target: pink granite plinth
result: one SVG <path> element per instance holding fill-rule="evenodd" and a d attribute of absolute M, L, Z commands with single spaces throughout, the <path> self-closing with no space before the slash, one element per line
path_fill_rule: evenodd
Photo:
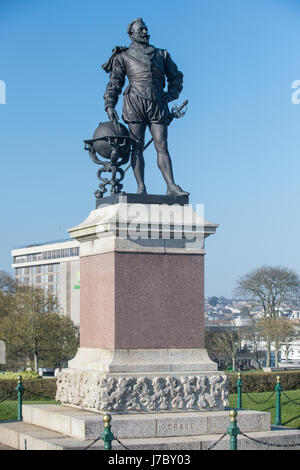
<path fill-rule="evenodd" d="M 85 348 L 116 349 L 193 349 L 204 348 L 204 254 L 180 254 L 121 252 L 111 252 L 81 257 L 81 305 L 80 328 L 80 347 Z"/>

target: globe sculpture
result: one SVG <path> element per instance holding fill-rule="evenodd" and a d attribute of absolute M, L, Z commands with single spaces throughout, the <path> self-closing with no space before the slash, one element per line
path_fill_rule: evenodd
<path fill-rule="evenodd" d="M 125 125 L 116 121 L 108 121 L 99 124 L 94 133 L 92 139 L 86 140 L 84 141 L 86 151 L 87 149 L 93 162 L 101 166 L 97 173 L 97 177 L 101 182 L 98 190 L 95 191 L 96 198 L 102 198 L 104 193 L 107 192 L 106 186 L 110 185 L 112 194 L 120 193 L 123 187 L 121 183 L 125 173 L 121 166 L 128 163 L 131 150 L 131 141 L 129 136 L 129 132 Z M 111 173 L 111 178 L 103 177 L 101 173 Z M 97 153 L 101 157 L 110 161 L 102 161 L 97 157 Z"/>

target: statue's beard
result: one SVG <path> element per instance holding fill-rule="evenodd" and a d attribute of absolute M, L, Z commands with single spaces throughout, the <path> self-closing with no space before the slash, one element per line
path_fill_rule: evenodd
<path fill-rule="evenodd" d="M 149 41 L 150 35 L 146 34 L 147 35 L 131 35 L 131 40 L 137 43 L 141 44 L 148 45 Z"/>

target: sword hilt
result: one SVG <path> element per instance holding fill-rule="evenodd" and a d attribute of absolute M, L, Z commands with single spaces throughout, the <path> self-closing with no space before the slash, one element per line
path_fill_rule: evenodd
<path fill-rule="evenodd" d="M 183 117 L 186 112 L 187 109 L 183 109 L 187 106 L 188 103 L 188 100 L 186 100 L 179 106 L 175 106 L 171 109 L 171 113 L 173 117 L 177 119 Z"/>

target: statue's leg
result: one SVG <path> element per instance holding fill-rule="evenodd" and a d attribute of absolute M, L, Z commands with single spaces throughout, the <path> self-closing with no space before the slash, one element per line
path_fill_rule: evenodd
<path fill-rule="evenodd" d="M 189 193 L 182 190 L 179 186 L 175 184 L 173 174 L 172 164 L 168 149 L 167 141 L 168 135 L 168 127 L 163 124 L 150 124 L 150 131 L 152 135 L 155 147 L 157 151 L 157 162 L 158 166 L 161 171 L 167 185 L 167 195 L 172 195 L 177 196 L 188 195 Z"/>
<path fill-rule="evenodd" d="M 154 143 L 157 153 L 157 162 L 158 166 L 162 173 L 167 185 L 174 184 L 172 164 L 168 149 L 167 141 L 168 135 L 168 129 L 166 125 L 160 124 L 150 124 L 150 131 L 153 138 Z"/>
<path fill-rule="evenodd" d="M 138 187 L 137 194 L 146 194 L 146 189 L 144 181 L 144 170 L 145 164 L 143 154 L 144 144 L 146 125 L 145 123 L 129 123 L 130 135 L 132 142 L 132 147 L 131 164 L 133 171 L 135 177 L 137 182 Z"/>

